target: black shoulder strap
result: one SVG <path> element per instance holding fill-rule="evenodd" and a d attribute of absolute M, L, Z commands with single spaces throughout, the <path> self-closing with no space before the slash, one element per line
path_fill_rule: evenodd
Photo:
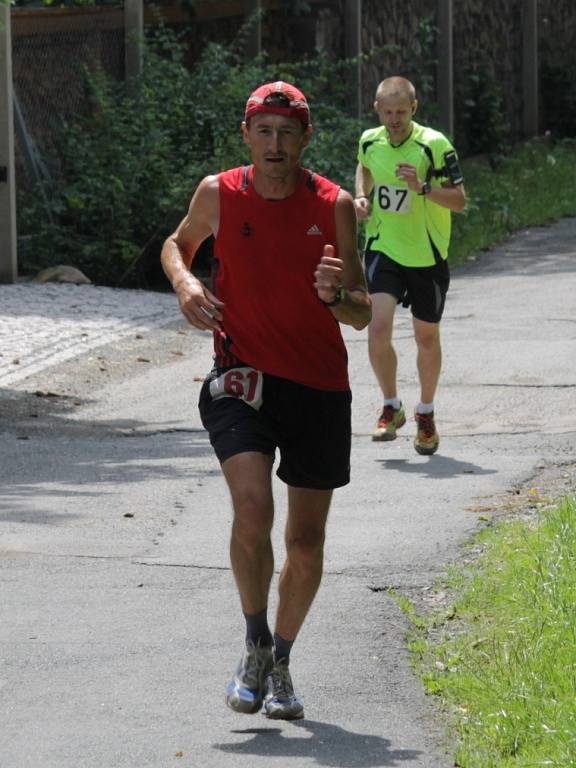
<path fill-rule="evenodd" d="M 376 139 L 371 139 L 373 140 L 369 140 L 362 143 L 362 150 L 364 154 L 365 154 L 367 150 L 372 144 L 376 143 Z"/>
<path fill-rule="evenodd" d="M 426 177 L 426 182 L 429 182 L 436 174 L 434 163 L 434 159 L 432 151 L 428 145 L 424 143 L 419 141 L 415 141 L 418 145 L 422 147 L 429 161 L 430 165 L 427 172 Z"/>
<path fill-rule="evenodd" d="M 306 185 L 308 189 L 312 192 L 316 192 L 317 187 L 315 179 L 315 175 L 313 172 L 307 171 Z"/>
<path fill-rule="evenodd" d="M 249 175 L 250 167 L 252 166 L 245 166 L 243 167 L 242 178 L 242 182 L 240 187 L 240 191 L 244 191 L 248 188 L 249 184 Z"/>

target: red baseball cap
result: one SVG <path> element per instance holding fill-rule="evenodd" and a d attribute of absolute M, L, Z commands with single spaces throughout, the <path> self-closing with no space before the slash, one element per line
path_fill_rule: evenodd
<path fill-rule="evenodd" d="M 310 123 L 310 111 L 306 98 L 302 92 L 293 85 L 280 81 L 263 84 L 250 95 L 246 103 L 245 120 L 258 113 L 272 113 L 297 118 L 307 127 Z"/>

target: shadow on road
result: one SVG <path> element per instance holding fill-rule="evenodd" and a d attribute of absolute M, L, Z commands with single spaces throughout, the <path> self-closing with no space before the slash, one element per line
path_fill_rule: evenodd
<path fill-rule="evenodd" d="M 219 473 L 207 435 L 204 431 L 169 432 L 151 436 L 144 434 L 117 437 L 108 435 L 94 440 L 94 428 L 86 434 L 75 434 L 73 429 L 54 440 L 34 435 L 23 441 L 11 437 L 0 452 L 0 522 L 19 522 L 57 525 L 77 516 L 63 510 L 58 514 L 41 509 L 38 503 L 39 497 L 77 504 L 83 499 L 103 499 L 108 494 L 116 494 L 119 488 L 134 484 L 185 478 L 190 484 L 201 485 L 205 479 Z"/>
<path fill-rule="evenodd" d="M 24 508 L 24 506 L 20 509 L 13 503 L 6 503 L 0 502 L 0 524 L 13 523 L 19 523 L 41 525 L 54 526 L 63 525 L 80 518 L 79 514 L 55 512 L 45 510 Z"/>
<path fill-rule="evenodd" d="M 574 238 L 576 219 L 566 218 L 551 225 L 535 226 L 517 233 L 510 239 L 488 251 L 480 252 L 475 260 L 459 266 L 454 275 L 465 275 L 469 278 L 479 278 L 487 272 L 513 276 L 520 273 L 524 275 L 537 275 L 559 273 L 573 274 L 575 253 Z"/>
<path fill-rule="evenodd" d="M 486 469 L 472 463 L 461 461 L 448 457 L 436 455 L 424 463 L 420 462 L 414 462 L 404 459 L 381 459 L 376 461 L 383 469 L 396 471 L 408 474 L 416 474 L 428 477 L 434 479 L 450 479 L 464 474 L 479 475 L 484 475 L 495 474 L 497 470 L 493 469 Z"/>
<path fill-rule="evenodd" d="M 282 757 L 298 759 L 311 758 L 320 766 L 329 766 L 333 768 L 377 768 L 381 766 L 396 766 L 406 761 L 412 761 L 421 754 L 419 750 L 399 749 L 391 749 L 389 740 L 380 736 L 355 733 L 335 725 L 311 720 L 303 720 L 284 725 L 288 727 L 296 727 L 309 733 L 308 737 L 285 734 L 281 728 L 257 728 L 233 730 L 233 734 L 243 734 L 254 738 L 240 743 L 226 743 L 214 744 L 213 748 L 229 753 L 241 755 L 259 755 L 271 757 Z"/>

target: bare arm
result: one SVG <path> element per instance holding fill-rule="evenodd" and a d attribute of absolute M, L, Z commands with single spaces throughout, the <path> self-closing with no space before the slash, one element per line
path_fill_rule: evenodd
<path fill-rule="evenodd" d="M 354 206 L 359 221 L 369 218 L 371 211 L 371 205 L 369 196 L 374 187 L 374 182 L 370 171 L 358 162 L 355 175 L 355 193 Z"/>
<path fill-rule="evenodd" d="M 433 187 L 427 197 L 437 204 L 442 205 L 457 213 L 464 211 L 466 204 L 466 196 L 465 189 L 463 184 L 453 185 L 449 182 L 443 182 L 440 187 Z"/>
<path fill-rule="evenodd" d="M 449 209 L 454 212 L 462 212 L 466 204 L 466 199 L 465 190 L 463 184 L 454 185 L 449 182 L 443 182 L 441 186 L 433 186 L 430 191 L 425 197 L 436 204 Z M 415 166 L 408 164 L 399 164 L 397 167 L 396 175 L 406 181 L 408 188 L 417 194 L 421 192 L 424 182 L 418 178 Z"/>
<path fill-rule="evenodd" d="M 331 245 L 325 245 L 323 255 L 315 273 L 315 285 L 320 301 L 331 302 L 336 296 L 341 285 L 345 290 L 342 302 L 327 308 L 339 322 L 350 325 L 359 331 L 367 326 L 371 319 L 371 301 L 367 291 L 364 273 L 357 246 L 356 216 L 352 199 L 348 193 L 341 189 L 336 204 L 335 209 L 338 258 L 335 257 L 335 248 Z"/>
<path fill-rule="evenodd" d="M 189 322 L 196 327 L 203 330 L 212 330 L 220 327 L 222 303 L 215 297 L 191 271 L 194 258 L 201 243 L 211 235 L 217 235 L 219 220 L 219 189 L 217 176 L 208 176 L 201 181 L 191 201 L 188 212 L 174 233 L 166 239 L 161 252 L 161 262 L 165 273 L 170 281 L 178 299 L 181 311 Z"/>

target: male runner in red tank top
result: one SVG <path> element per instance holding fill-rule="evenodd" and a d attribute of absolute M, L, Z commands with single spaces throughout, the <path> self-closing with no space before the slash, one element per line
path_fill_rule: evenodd
<path fill-rule="evenodd" d="M 322 573 L 324 532 L 333 489 L 349 483 L 351 428 L 347 358 L 339 322 L 361 330 L 370 322 L 371 306 L 357 249 L 356 219 L 352 197 L 331 182 L 304 169 L 299 161 L 312 133 L 307 98 L 293 85 L 279 82 L 261 85 L 248 99 L 242 131 L 253 165 L 205 177 L 197 188 L 185 218 L 163 247 L 162 265 L 176 293 L 183 313 L 192 326 L 214 333 L 214 366 L 203 386 L 198 407 L 229 487 L 234 511 L 230 550 L 232 566 L 246 623 L 245 651 L 225 694 L 228 705 L 237 712 L 255 713 L 263 706 L 269 719 L 303 718 L 303 703 L 295 694 L 289 670 L 290 651 L 319 587 Z M 277 448 L 281 456 L 277 474 L 288 485 L 288 514 L 285 536 L 287 555 L 279 580 L 279 598 L 274 633 L 268 628 L 267 607 L 274 562 L 270 536 L 274 514 L 271 473 Z M 215 274 L 211 292 L 189 271 L 201 242 L 214 235 Z"/>

